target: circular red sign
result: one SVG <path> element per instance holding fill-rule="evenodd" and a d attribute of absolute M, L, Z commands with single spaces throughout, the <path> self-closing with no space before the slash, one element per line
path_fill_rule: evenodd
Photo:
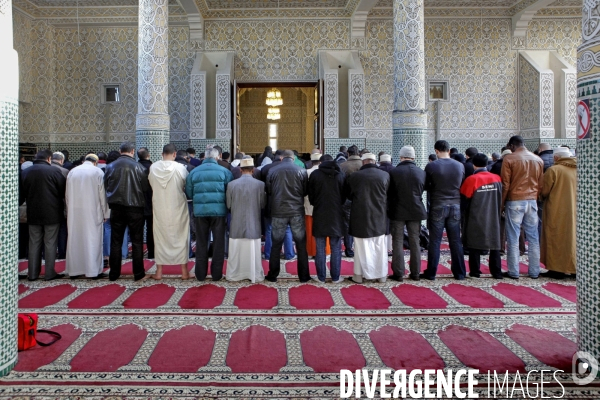
<path fill-rule="evenodd" d="M 590 129 L 591 123 L 591 116 L 589 108 L 586 102 L 580 101 L 577 107 L 577 117 L 578 121 L 577 134 L 577 139 L 585 139 Z"/>

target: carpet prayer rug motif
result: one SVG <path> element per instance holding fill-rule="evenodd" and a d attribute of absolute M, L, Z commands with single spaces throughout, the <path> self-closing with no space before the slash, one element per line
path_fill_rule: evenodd
<path fill-rule="evenodd" d="M 131 399 L 154 398 L 339 398 L 339 369 L 438 369 L 479 368 L 479 382 L 487 382 L 487 370 L 526 372 L 540 369 L 565 370 L 557 375 L 565 387 L 565 398 L 600 398 L 600 381 L 585 387 L 575 386 L 570 375 L 571 359 L 576 350 L 576 280 L 553 281 L 545 278 L 534 280 L 523 274 L 519 280 L 494 280 L 488 275 L 456 282 L 450 274 L 448 252 L 442 254 L 437 280 L 368 282 L 363 285 L 312 281 L 304 284 L 297 281 L 297 261 L 282 261 L 281 275 L 276 283 L 180 280 L 177 266 L 165 267 L 163 281 L 134 281 L 127 267 L 118 281 L 82 279 L 19 283 L 19 312 L 38 312 L 40 329 L 58 330 L 64 338 L 51 347 L 36 347 L 20 354 L 16 369 L 0 381 L 0 397 L 25 399 L 124 398 Z M 342 276 L 352 275 L 352 259 L 343 258 Z M 546 395 L 563 393 L 558 385 L 546 384 Z M 148 274 L 157 269 L 151 260 L 144 262 Z M 480 399 L 486 397 L 487 384 L 479 384 Z M 541 377 L 533 373 L 529 381 L 539 383 Z M 481 272 L 490 272 L 484 259 Z M 316 279 L 316 270 L 311 260 L 311 274 Z M 194 262 L 187 264 L 193 276 Z"/>

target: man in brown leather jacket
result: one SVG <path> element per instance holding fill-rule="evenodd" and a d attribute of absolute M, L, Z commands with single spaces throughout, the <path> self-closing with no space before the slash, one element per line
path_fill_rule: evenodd
<path fill-rule="evenodd" d="M 503 189 L 502 198 L 503 209 L 506 215 L 507 252 L 508 272 L 504 275 L 513 279 L 519 279 L 519 236 L 522 224 L 529 244 L 528 255 L 529 266 L 528 274 L 532 279 L 537 279 L 540 271 L 540 252 L 538 228 L 538 209 L 537 200 L 543 184 L 543 161 L 525 148 L 523 138 L 519 136 L 512 136 L 509 141 L 507 147 L 513 152 L 504 156 L 501 175 Z"/>

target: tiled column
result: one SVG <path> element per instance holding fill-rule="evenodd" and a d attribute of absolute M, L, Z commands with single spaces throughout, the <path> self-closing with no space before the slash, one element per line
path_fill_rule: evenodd
<path fill-rule="evenodd" d="M 0 304 L 0 324 L 2 331 L 0 338 L 0 376 L 4 376 L 12 370 L 17 360 L 17 300 L 18 212 L 18 143 L 19 139 L 18 124 L 18 101 L 19 83 L 18 56 L 13 47 L 12 1 L 0 1 L 0 56 L 2 60 L 2 83 L 0 87 L 0 141 L 3 158 L 0 164 Z"/>
<path fill-rule="evenodd" d="M 398 155 L 401 148 L 406 145 L 410 145 L 414 147 L 416 155 L 415 163 L 423 168 L 427 162 L 427 138 L 426 134 L 427 122 L 427 116 L 425 110 L 425 99 L 426 93 L 424 55 L 424 21 L 423 0 L 393 0 L 394 39 L 394 100 L 393 123 L 393 158 L 398 159 Z"/>
<path fill-rule="evenodd" d="M 169 142 L 170 117 L 168 111 L 168 0 L 139 0 L 138 42 L 138 113 L 136 119 L 136 148 L 144 146 L 150 150 L 151 159 L 155 160 L 159 159 L 162 152 L 162 147 Z"/>
<path fill-rule="evenodd" d="M 600 270 L 598 265 L 600 234 L 598 191 L 600 187 L 598 172 L 600 165 L 600 27 L 600 0 L 584 1 L 582 31 L 582 43 L 578 49 L 578 59 L 577 63 L 578 75 L 577 89 L 578 93 L 578 125 L 582 114 L 586 114 L 586 107 L 590 112 L 591 118 L 590 131 L 591 137 L 577 141 L 578 185 L 577 208 L 577 341 L 579 350 L 591 353 L 596 359 L 600 358 L 600 282 Z M 582 133 L 579 128 L 577 134 Z"/>

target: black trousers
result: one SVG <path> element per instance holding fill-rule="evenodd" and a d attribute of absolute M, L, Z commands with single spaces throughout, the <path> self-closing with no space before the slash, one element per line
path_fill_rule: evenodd
<path fill-rule="evenodd" d="M 208 268 L 208 249 L 210 241 L 210 233 L 212 233 L 213 239 L 213 255 L 211 265 L 211 276 L 213 281 L 217 281 L 221 279 L 223 275 L 223 271 L 225 244 L 226 216 L 220 217 L 195 217 L 196 229 L 196 258 L 195 273 L 197 280 L 202 281 L 206 279 Z"/>
<path fill-rule="evenodd" d="M 19 223 L 19 252 L 18 259 L 24 259 L 28 258 L 29 233 L 29 228 L 27 223 Z"/>
<path fill-rule="evenodd" d="M 144 220 L 146 228 L 146 243 L 148 252 L 147 259 L 155 259 L 154 252 L 155 250 L 153 232 L 153 215 L 144 215 Z"/>
<path fill-rule="evenodd" d="M 122 252 L 122 248 L 125 230 L 128 226 L 132 245 L 132 261 L 134 280 L 142 279 L 145 275 L 143 259 L 143 237 L 144 219 L 143 208 L 131 207 L 120 207 L 111 209 L 111 235 L 109 265 L 110 265 L 109 279 L 113 281 L 119 278 L 121 272 Z"/>
<path fill-rule="evenodd" d="M 481 273 L 480 268 L 480 264 L 481 254 L 486 250 L 475 249 L 469 248 L 469 276 L 479 276 Z M 489 255 L 489 266 L 490 272 L 492 276 L 497 278 L 502 276 L 501 263 L 501 259 L 500 250 L 490 250 Z"/>
<path fill-rule="evenodd" d="M 66 254 L 68 235 L 67 222 L 66 218 L 63 218 L 60 225 L 58 236 L 58 259 L 66 259 Z"/>

